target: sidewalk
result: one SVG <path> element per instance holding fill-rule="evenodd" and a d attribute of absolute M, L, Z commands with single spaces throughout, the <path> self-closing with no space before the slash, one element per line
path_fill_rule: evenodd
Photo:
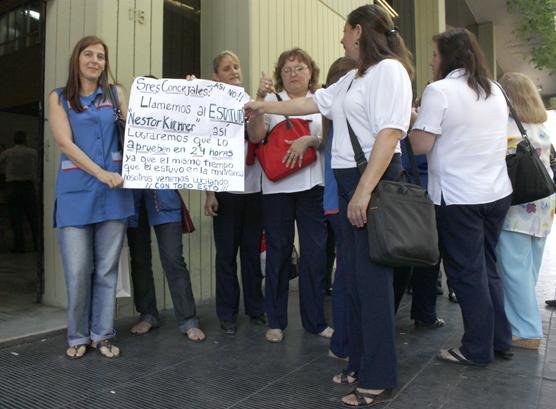
<path fill-rule="evenodd" d="M 129 336 L 130 319 L 118 322 L 118 345 L 123 349 L 123 357 L 110 362 L 91 352 L 79 362 L 64 359 L 65 336 L 57 335 L 31 343 L 0 349 L 0 408 L 103 408 L 192 408 L 253 408 L 342 408 L 339 398 L 350 391 L 350 387 L 334 385 L 330 378 L 342 369 L 343 362 L 327 357 L 328 345 L 326 340 L 302 331 L 299 319 L 297 293 L 293 291 L 290 295 L 290 322 L 283 344 L 270 344 L 264 340 L 264 328 L 252 325 L 242 316 L 237 336 L 231 337 L 221 333 L 212 305 L 201 306 L 198 311 L 209 339 L 200 345 L 190 342 L 178 332 L 171 313 L 164 312 L 161 328 L 141 337 Z M 498 360 L 487 368 L 464 367 L 439 362 L 434 358 L 439 348 L 457 346 L 463 331 L 459 307 L 442 296 L 438 298 L 439 316 L 446 319 L 448 326 L 435 330 L 415 330 L 410 319 L 407 296 L 397 318 L 397 343 L 400 371 L 400 387 L 391 401 L 375 406 L 379 408 L 404 409 L 418 408 L 469 409 L 556 409 L 556 311 L 542 307 L 543 324 L 546 337 L 539 351 L 516 350 L 513 361 Z M 554 297 L 556 282 L 556 238 L 554 234 L 549 243 L 539 286 L 539 301 Z"/>

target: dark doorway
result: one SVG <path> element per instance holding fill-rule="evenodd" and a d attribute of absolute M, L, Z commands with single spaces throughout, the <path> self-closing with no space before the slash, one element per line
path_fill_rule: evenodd
<path fill-rule="evenodd" d="M 200 74 L 200 0 L 165 0 L 164 4 L 163 53 L 163 76 L 166 78 L 182 78 L 188 74 L 193 74 L 199 78 Z"/>
<path fill-rule="evenodd" d="M 44 9 L 43 1 L 22 1 L 8 0 L 0 2 L 0 122 L 1 126 L 0 133 L 0 323 L 12 319 L 35 303 L 40 302 L 43 290 L 43 231 L 42 224 L 43 152 L 42 103 L 43 99 Z"/>

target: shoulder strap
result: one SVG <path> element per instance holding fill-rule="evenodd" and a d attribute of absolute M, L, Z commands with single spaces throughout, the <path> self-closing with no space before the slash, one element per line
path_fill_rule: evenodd
<path fill-rule="evenodd" d="M 117 89 L 115 92 L 114 89 L 116 87 L 114 84 L 110 84 L 108 88 L 108 92 L 110 100 L 113 106 L 114 111 L 116 120 L 119 118 L 122 118 L 122 115 L 118 96 L 117 95 Z"/>
<path fill-rule="evenodd" d="M 510 101 L 510 100 L 505 91 L 502 87 L 498 82 L 494 82 L 499 88 L 501 91 L 507 103 L 510 113 L 512 117 L 516 123 L 521 134 L 524 139 L 528 139 L 527 134 L 527 133 L 515 111 Z"/>
<path fill-rule="evenodd" d="M 351 143 L 354 151 L 354 156 L 356 163 L 357 167 L 362 175 L 365 170 L 367 165 L 367 160 L 362 149 L 356 134 L 354 132 L 347 118 L 347 113 L 344 113 L 346 117 L 346 121 Z M 420 185 L 420 178 L 416 162 L 411 143 L 407 135 L 407 149 L 411 165 L 413 176 L 416 183 Z M 353 82 L 353 79 L 346 92 L 350 89 Z"/>

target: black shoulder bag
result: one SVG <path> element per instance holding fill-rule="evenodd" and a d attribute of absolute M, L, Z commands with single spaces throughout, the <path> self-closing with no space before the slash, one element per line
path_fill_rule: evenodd
<path fill-rule="evenodd" d="M 549 173 L 537 154 L 535 148 L 531 143 L 524 128 L 503 88 L 496 82 L 506 100 L 509 110 L 521 133 L 522 139 L 517 145 L 515 153 L 506 155 L 506 162 L 508 174 L 513 188 L 512 199 L 511 205 L 527 203 L 550 196 L 556 192 L 556 184 L 550 177 Z"/>
<path fill-rule="evenodd" d="M 403 171 L 398 180 L 393 181 L 381 179 L 374 190 L 367 211 L 367 227 L 369 242 L 369 255 L 371 260 L 377 263 L 394 267 L 407 266 L 433 266 L 437 264 L 440 258 L 434 205 L 428 195 L 427 190 L 420 185 L 420 180 L 411 144 L 408 139 L 408 151 L 414 178 L 417 184 L 409 183 L 400 179 L 405 179 Z M 346 116 L 347 125 L 356 160 L 357 166 L 361 174 L 366 170 L 367 162 L 363 150 Z"/>

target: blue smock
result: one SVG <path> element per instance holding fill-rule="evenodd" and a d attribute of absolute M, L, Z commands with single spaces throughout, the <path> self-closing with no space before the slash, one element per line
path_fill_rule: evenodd
<path fill-rule="evenodd" d="M 339 212 L 339 205 L 338 188 L 331 164 L 331 153 L 333 134 L 333 128 L 332 121 L 330 121 L 330 125 L 327 136 L 327 141 L 324 150 L 324 175 L 325 183 L 323 201 L 323 207 L 326 214 L 335 214 Z"/>
<path fill-rule="evenodd" d="M 426 155 L 415 155 L 416 164 L 420 179 L 421 185 L 425 188 L 427 188 L 428 178 L 428 164 Z M 407 142 L 409 137 L 407 137 L 402 140 L 400 145 L 401 149 L 402 165 L 404 169 L 407 173 L 412 183 L 417 183 L 414 179 L 410 161 L 409 156 L 407 150 Z"/>
<path fill-rule="evenodd" d="M 125 220 L 134 213 L 133 196 L 131 190 L 117 189 L 111 189 L 95 177 L 77 167 L 73 162 L 62 153 L 59 165 L 56 188 L 56 200 L 54 210 L 54 226 L 58 228 L 73 226 L 82 226 L 112 220 Z M 80 101 L 85 109 L 82 113 L 74 111 L 62 94 L 63 89 L 59 87 L 56 91 L 67 114 L 72 131 L 74 143 L 93 161 L 102 168 L 111 172 L 121 173 L 122 159 L 122 153 L 119 145 L 113 107 L 109 99 L 104 101 L 102 88 L 98 87 L 94 93 L 88 96 L 81 96 Z"/>
<path fill-rule="evenodd" d="M 160 190 L 138 189 L 134 189 L 133 193 L 135 208 L 135 214 L 128 219 L 128 227 L 138 227 L 139 221 L 139 215 L 141 202 L 144 198 L 149 225 L 153 226 L 174 222 L 181 222 L 181 202 L 178 191 L 174 190 Z"/>

